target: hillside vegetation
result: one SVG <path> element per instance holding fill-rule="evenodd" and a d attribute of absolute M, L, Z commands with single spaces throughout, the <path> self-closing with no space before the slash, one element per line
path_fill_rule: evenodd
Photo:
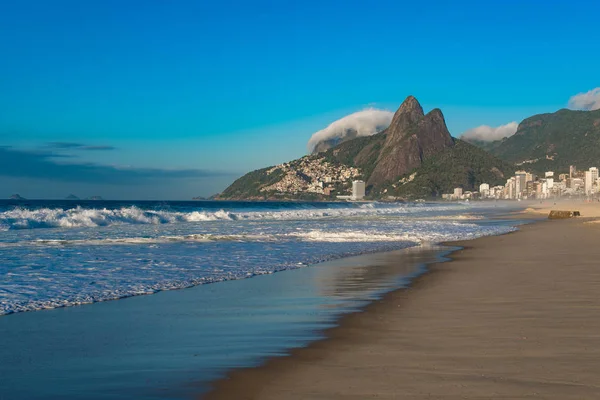
<path fill-rule="evenodd" d="M 476 145 L 488 150 L 496 156 L 506 161 L 522 165 L 524 169 L 539 173 L 549 170 L 558 171 L 568 171 L 569 165 L 576 165 L 581 168 L 587 168 L 600 165 L 600 110 L 590 111 L 576 111 L 563 109 L 553 113 L 536 115 L 522 121 L 514 135 L 501 141 L 489 142 L 472 142 Z"/>
<path fill-rule="evenodd" d="M 383 194 L 409 198 L 420 197 L 424 198 L 440 196 L 444 193 L 451 193 L 456 186 L 471 191 L 478 191 L 480 184 L 487 183 L 491 186 L 504 185 L 508 177 L 512 176 L 515 170 L 514 166 L 495 157 L 475 146 L 455 138 L 456 145 L 443 151 L 425 162 L 421 167 L 402 177 L 406 183 L 393 185 L 383 189 L 384 193 L 379 192 L 379 197 Z M 410 178 L 411 174 L 415 174 L 411 181 Z"/>

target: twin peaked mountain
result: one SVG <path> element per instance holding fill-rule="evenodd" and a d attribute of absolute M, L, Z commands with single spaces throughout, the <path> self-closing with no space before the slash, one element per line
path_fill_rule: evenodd
<path fill-rule="evenodd" d="M 445 149 L 454 146 L 455 143 L 447 128 L 442 113 L 439 109 L 434 109 L 425 116 L 421 106 L 415 97 L 409 96 L 396 112 L 389 127 L 385 132 L 385 139 L 382 144 L 372 174 L 368 177 L 367 185 L 379 186 L 393 180 L 421 166 L 423 161 Z M 376 156 L 372 151 L 372 147 L 366 146 L 357 156 L 358 160 Z"/>
<path fill-rule="evenodd" d="M 336 195 L 348 195 L 353 180 L 362 179 L 367 183 L 367 196 L 372 199 L 429 197 L 438 196 L 458 186 L 471 191 L 484 182 L 494 185 L 504 183 L 506 177 L 514 172 L 512 167 L 481 149 L 451 136 L 446 126 L 442 112 L 437 108 L 426 114 L 415 97 L 409 96 L 398 109 L 387 129 L 372 136 L 360 137 L 344 142 L 329 150 L 276 166 L 250 172 L 237 180 L 216 198 L 223 199 L 294 199 L 319 200 L 334 199 Z"/>

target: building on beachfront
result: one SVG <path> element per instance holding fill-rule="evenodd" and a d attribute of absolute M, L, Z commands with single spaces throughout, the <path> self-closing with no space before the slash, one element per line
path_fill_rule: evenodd
<path fill-rule="evenodd" d="M 479 186 L 479 190 L 481 197 L 482 198 L 486 198 L 490 196 L 490 188 L 489 184 L 485 183 L 483 183 Z"/>
<path fill-rule="evenodd" d="M 525 192 L 527 183 L 527 177 L 528 173 L 525 171 L 516 171 L 515 176 L 515 196 L 514 198 L 518 199 L 522 197 L 523 196 L 523 192 Z"/>
<path fill-rule="evenodd" d="M 585 171 L 584 186 L 584 191 L 586 195 L 587 195 L 591 194 L 593 185 L 593 182 L 591 177 L 592 175 L 591 171 Z"/>
<path fill-rule="evenodd" d="M 453 198 L 457 199 L 461 199 L 463 195 L 463 189 L 459 187 L 460 188 L 454 188 L 453 194 Z"/>
<path fill-rule="evenodd" d="M 352 182 L 352 200 L 362 200 L 365 196 L 365 182 L 361 180 L 357 180 Z"/>
<path fill-rule="evenodd" d="M 584 180 L 580 178 L 571 178 L 569 181 L 569 185 L 568 187 L 574 191 L 576 191 L 584 186 Z"/>
<path fill-rule="evenodd" d="M 595 182 L 599 177 L 599 173 L 598 168 L 594 167 L 592 167 L 588 169 L 591 173 L 591 177 L 593 182 Z"/>
<path fill-rule="evenodd" d="M 598 188 L 597 183 L 599 177 L 598 174 L 598 168 L 594 167 L 590 167 L 588 171 L 585 171 L 584 182 L 584 191 L 586 195 L 590 195 L 596 193 Z"/>
<path fill-rule="evenodd" d="M 505 198 L 510 199 L 515 199 L 516 197 L 516 178 L 514 177 L 510 177 L 512 178 L 507 179 L 506 186 L 507 190 L 506 191 Z"/>
<path fill-rule="evenodd" d="M 537 177 L 531 173 L 527 172 L 525 172 L 526 179 L 526 183 L 531 182 L 532 182 L 537 179 Z"/>

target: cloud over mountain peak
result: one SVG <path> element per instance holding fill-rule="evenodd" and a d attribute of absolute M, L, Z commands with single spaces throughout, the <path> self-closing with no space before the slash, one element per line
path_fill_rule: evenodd
<path fill-rule="evenodd" d="M 348 115 L 333 122 L 325 128 L 314 133 L 308 142 L 307 146 L 310 153 L 314 153 L 326 150 L 338 144 L 356 137 L 369 136 L 377 133 L 387 128 L 391 122 L 394 113 L 387 110 L 372 108 L 368 108 Z"/>

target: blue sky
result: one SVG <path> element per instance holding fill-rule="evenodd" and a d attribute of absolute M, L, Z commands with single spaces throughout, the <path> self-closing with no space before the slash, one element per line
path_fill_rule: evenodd
<path fill-rule="evenodd" d="M 0 156 L 21 156 L 30 167 L 15 172 L 9 164 L 0 162 L 0 198 L 15 192 L 27 197 L 63 197 L 72 192 L 84 197 L 98 193 L 108 198 L 185 198 L 216 193 L 244 172 L 303 156 L 309 136 L 338 118 L 370 106 L 394 111 L 409 93 L 419 98 L 425 109 L 442 108 L 451 132 L 454 136 L 479 125 L 497 126 L 567 106 L 570 96 L 599 87 L 600 44 L 597 23 L 599 2 L 507 1 L 498 2 L 306 1 L 201 1 L 25 0 L 0 2 L 0 147 Z"/>

